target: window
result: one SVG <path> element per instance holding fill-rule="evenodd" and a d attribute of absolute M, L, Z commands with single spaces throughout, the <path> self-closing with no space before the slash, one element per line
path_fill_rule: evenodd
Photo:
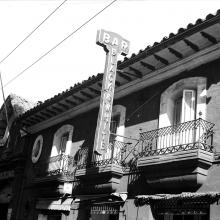
<path fill-rule="evenodd" d="M 173 84 L 169 87 L 161 94 L 160 107 L 159 124 L 159 128 L 170 126 L 188 121 L 189 121 L 202 117 L 200 118 L 206 119 L 206 78 L 202 77 L 192 77 L 190 78 L 186 78 L 178 81 Z"/>
<path fill-rule="evenodd" d="M 169 87 L 161 94 L 159 122 L 160 134 L 157 140 L 157 149 L 165 148 L 182 145 L 186 144 L 193 143 L 202 135 L 200 129 L 196 130 L 195 124 L 194 120 L 199 118 L 206 119 L 206 78 L 202 77 L 192 77 L 177 81 Z"/>
<path fill-rule="evenodd" d="M 120 156 L 120 154 L 121 148 L 120 150 L 121 145 L 116 143 L 115 142 L 115 141 L 119 141 L 123 142 L 123 138 L 125 126 L 125 119 L 126 109 L 124 106 L 120 105 L 114 105 L 112 111 L 112 116 L 110 126 L 110 130 L 109 145 L 107 148 L 106 153 L 100 156 L 101 155 L 95 155 L 95 156 L 94 160 L 98 161 L 99 160 L 109 159 L 113 156 Z"/>
<path fill-rule="evenodd" d="M 183 90 L 183 91 L 180 96 L 177 97 L 174 101 L 174 117 L 173 124 L 179 124 L 185 122 L 190 121 L 195 119 L 195 91 L 193 90 Z"/>
<path fill-rule="evenodd" d="M 69 133 L 66 133 L 62 135 L 60 139 L 60 145 L 59 150 L 60 152 L 58 153 L 65 153 L 66 149 L 67 142 L 69 137 Z"/>
<path fill-rule="evenodd" d="M 114 139 L 115 140 L 117 132 L 117 130 L 119 126 L 120 119 L 120 115 L 116 115 L 111 118 L 110 127 L 110 136 L 109 143 L 113 143 Z"/>
<path fill-rule="evenodd" d="M 110 132 L 121 136 L 115 136 L 114 140 L 123 141 L 123 137 L 119 137 L 124 135 L 125 125 L 126 108 L 124 106 L 120 105 L 114 105 L 112 111 L 112 115 L 110 127 Z M 111 136 L 110 139 L 111 141 Z"/>
<path fill-rule="evenodd" d="M 51 157 L 59 155 L 62 153 L 68 155 L 69 155 L 71 150 L 72 144 L 73 126 L 71 125 L 63 125 L 62 127 L 58 129 L 54 135 L 53 145 L 52 148 L 51 153 Z"/>
<path fill-rule="evenodd" d="M 33 146 L 32 151 L 32 162 L 35 163 L 37 162 L 40 157 L 42 149 L 43 143 L 43 136 L 41 135 L 39 135 L 36 139 Z"/>

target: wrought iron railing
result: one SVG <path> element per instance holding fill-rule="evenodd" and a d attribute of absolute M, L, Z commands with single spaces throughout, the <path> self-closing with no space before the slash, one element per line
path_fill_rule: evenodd
<path fill-rule="evenodd" d="M 101 155 L 96 155 L 98 154 L 93 153 L 91 162 L 90 163 L 88 159 L 88 155 L 89 153 L 88 148 L 82 148 L 80 151 L 78 156 L 77 169 L 82 169 L 92 167 L 98 167 L 104 165 L 112 164 L 116 164 L 121 165 L 123 158 L 125 155 L 127 146 L 131 143 L 126 143 L 119 141 L 114 140 L 113 142 L 108 145 L 105 153 Z"/>
<path fill-rule="evenodd" d="M 61 154 L 53 157 L 50 157 L 48 161 L 42 163 L 36 164 L 34 168 L 35 170 L 35 175 L 38 177 L 48 176 L 52 176 L 60 174 L 63 174 L 67 176 L 73 176 L 76 168 L 74 160 L 74 158 L 68 155 Z"/>
<path fill-rule="evenodd" d="M 138 157 L 160 155 L 172 153 L 179 151 L 185 151 L 193 149 L 202 149 L 209 152 L 213 152 L 214 150 L 212 145 L 213 135 L 213 130 L 214 124 L 206 121 L 201 118 L 172 126 L 162 128 L 145 132 L 140 133 L 140 144 L 138 147 Z"/>

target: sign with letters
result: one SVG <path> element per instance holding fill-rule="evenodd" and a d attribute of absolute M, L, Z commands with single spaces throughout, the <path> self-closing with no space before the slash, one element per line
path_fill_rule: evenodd
<path fill-rule="evenodd" d="M 106 148 L 109 143 L 110 129 L 111 116 L 114 94 L 115 83 L 117 67 L 117 59 L 118 55 L 127 55 L 129 51 L 129 42 L 119 35 L 115 33 L 103 30 L 99 30 L 97 33 L 97 38 L 96 43 L 104 48 L 107 54 L 106 59 L 105 68 L 103 77 L 101 97 L 100 102 L 100 106 L 97 124 L 94 145 L 94 149 L 96 153 L 101 154 L 106 153 Z"/>

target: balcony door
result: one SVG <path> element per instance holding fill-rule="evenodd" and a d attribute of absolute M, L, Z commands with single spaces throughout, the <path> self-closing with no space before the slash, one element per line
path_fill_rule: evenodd
<path fill-rule="evenodd" d="M 109 143 L 113 143 L 116 137 L 117 136 L 113 134 L 117 134 L 117 130 L 119 126 L 120 116 L 121 115 L 116 115 L 111 118 L 110 127 L 110 136 Z"/>
<path fill-rule="evenodd" d="M 116 139 L 117 130 L 119 126 L 120 119 L 120 115 L 116 115 L 112 116 L 110 124 L 110 131 L 109 144 L 107 148 L 107 152 L 98 159 L 99 160 L 106 159 L 110 159 L 111 157 L 116 155 L 118 151 L 118 149 L 116 149 L 115 141 Z"/>
<path fill-rule="evenodd" d="M 173 132 L 174 134 L 172 144 L 174 146 L 190 143 L 192 143 L 194 139 L 195 135 L 195 131 L 194 124 L 189 122 L 189 121 L 193 121 L 195 118 L 195 99 L 196 95 L 194 90 L 183 90 L 182 94 L 175 99 L 174 104 L 174 109 Z"/>
<path fill-rule="evenodd" d="M 183 94 L 182 92 L 181 96 L 177 97 L 174 104 L 174 118 L 173 123 L 174 125 L 182 123 L 196 119 L 195 118 L 195 91 L 193 90 L 183 90 Z"/>
<path fill-rule="evenodd" d="M 63 155 L 66 151 L 66 147 L 69 136 L 69 132 L 67 132 L 63 134 L 60 139 L 59 152 L 59 154 L 63 153 Z"/>

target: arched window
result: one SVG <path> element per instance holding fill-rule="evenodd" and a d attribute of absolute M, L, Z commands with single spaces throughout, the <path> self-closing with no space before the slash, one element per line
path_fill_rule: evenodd
<path fill-rule="evenodd" d="M 33 163 L 36 163 L 40 157 L 42 151 L 43 141 L 43 136 L 41 135 L 39 135 L 36 139 L 33 146 L 32 151 L 32 158 L 31 158 Z"/>
<path fill-rule="evenodd" d="M 115 105 L 112 110 L 112 114 L 110 128 L 110 132 L 109 145 L 107 148 L 107 149 L 106 153 L 100 156 L 95 156 L 95 160 L 97 160 L 110 159 L 112 156 L 112 151 L 114 148 L 114 157 L 119 156 L 120 158 L 121 144 L 119 144 L 119 142 L 123 142 L 124 138 L 122 137 L 124 136 L 125 124 L 126 109 L 124 106 L 120 105 Z"/>
<path fill-rule="evenodd" d="M 206 119 L 206 78 L 202 77 L 189 77 L 191 78 L 186 78 L 178 81 L 173 84 L 164 91 L 161 96 L 160 107 L 159 124 L 159 128 L 181 123 L 199 118 Z"/>
<path fill-rule="evenodd" d="M 62 127 L 58 129 L 54 135 L 53 144 L 51 152 L 51 157 L 56 156 L 62 153 L 68 155 L 70 154 L 72 143 L 73 130 L 73 126 L 71 125 L 63 125 Z"/>
<path fill-rule="evenodd" d="M 200 129 L 197 130 L 195 125 L 198 121 L 194 120 L 199 118 L 206 119 L 206 78 L 202 77 L 192 77 L 190 78 L 186 78 L 178 81 L 173 84 L 164 91 L 161 96 L 160 107 L 159 124 L 159 128 L 161 128 L 158 133 L 159 135 L 157 142 L 157 148 L 165 148 L 173 146 L 182 145 L 192 143 L 196 141 L 201 135 Z"/>

